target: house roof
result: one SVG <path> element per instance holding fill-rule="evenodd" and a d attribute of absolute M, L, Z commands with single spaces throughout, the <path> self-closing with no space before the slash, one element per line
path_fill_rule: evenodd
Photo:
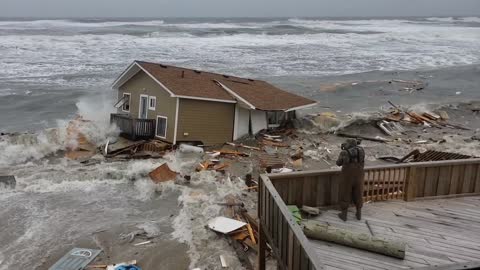
<path fill-rule="evenodd" d="M 119 87 L 130 78 L 122 79 L 135 64 L 165 88 L 173 96 L 184 98 L 204 99 L 225 102 L 239 102 L 248 106 L 252 109 L 265 110 L 277 110 L 286 111 L 309 106 L 316 104 L 315 101 L 284 91 L 264 81 L 248 79 L 208 72 L 160 64 L 141 61 L 135 61 L 117 80 L 114 84 L 114 87 Z"/>

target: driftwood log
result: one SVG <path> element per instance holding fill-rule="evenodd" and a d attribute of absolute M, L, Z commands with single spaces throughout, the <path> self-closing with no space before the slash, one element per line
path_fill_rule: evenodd
<path fill-rule="evenodd" d="M 303 231 L 307 237 L 319 240 L 331 242 L 377 253 L 400 259 L 404 259 L 405 255 L 405 243 L 372 236 L 368 234 L 355 232 L 327 225 L 317 221 L 310 220 L 302 222 L 304 226 Z"/>

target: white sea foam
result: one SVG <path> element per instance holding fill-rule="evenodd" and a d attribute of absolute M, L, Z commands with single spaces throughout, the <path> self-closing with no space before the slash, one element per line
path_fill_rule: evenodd
<path fill-rule="evenodd" d="M 115 27 L 132 25 L 137 26 L 156 26 L 165 24 L 163 20 L 137 21 L 97 21 L 86 21 L 64 20 L 35 20 L 33 21 L 0 21 L 0 27 L 8 29 L 18 29 L 41 28 L 53 28 L 51 27 L 60 28 L 68 27 L 75 28 L 75 27 L 90 28 Z"/>
<path fill-rule="evenodd" d="M 245 187 L 244 182 L 237 179 L 231 179 L 225 176 L 221 176 L 214 172 L 205 172 L 193 174 L 190 187 L 184 187 L 178 200 L 182 207 L 178 216 L 174 219 L 173 223 L 174 231 L 172 236 L 180 241 L 187 243 L 189 247 L 189 254 L 191 261 L 190 268 L 199 267 L 203 269 L 210 269 L 218 264 L 218 256 L 224 255 L 233 269 L 243 269 L 232 249 L 227 243 L 224 238 L 205 228 L 209 220 L 220 215 L 224 214 L 220 211 L 224 208 L 216 203 L 225 201 L 225 196 L 229 195 L 234 196 L 240 196 L 242 188 Z"/>

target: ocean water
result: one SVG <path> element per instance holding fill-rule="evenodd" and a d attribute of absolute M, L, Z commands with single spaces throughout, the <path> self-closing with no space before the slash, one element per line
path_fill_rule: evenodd
<path fill-rule="evenodd" d="M 110 84 L 134 59 L 153 61 L 255 78 L 265 78 L 274 83 L 286 77 L 290 81 L 306 76 L 318 77 L 366 72 L 376 70 L 386 71 L 423 69 L 475 64 L 480 63 L 480 17 L 433 18 L 407 18 L 373 19 L 363 18 L 323 19 L 319 18 L 205 19 L 44 19 L 0 20 L 0 132 L 23 131 L 33 131 L 56 125 L 56 120 L 67 118 L 76 113 L 76 104 L 82 97 L 101 96 L 97 106 L 109 110 L 114 99 Z M 288 90 L 302 92 L 302 87 Z M 315 99 L 317 93 L 306 93 Z"/>
<path fill-rule="evenodd" d="M 224 239 L 204 228 L 209 219 L 222 214 L 222 207 L 216 204 L 229 194 L 243 197 L 246 203 L 255 204 L 255 199 L 241 195 L 242 181 L 234 177 L 226 177 L 208 172 L 193 175 L 191 186 L 169 183 L 158 186 L 151 183 L 147 173 L 165 161 L 176 170 L 186 164 L 173 153 L 160 160 L 117 162 L 103 162 L 90 166 L 64 159 L 60 151 L 66 149 L 65 128 L 68 120 L 78 114 L 93 121 L 93 126 L 84 132 L 89 139 L 100 146 L 108 135 L 115 133 L 107 122 L 116 94 L 109 88 L 115 78 L 135 59 L 152 61 L 254 78 L 262 78 L 282 87 L 317 100 L 321 105 L 313 110 L 327 109 L 336 112 L 361 112 L 375 110 L 389 99 L 398 104 L 435 103 L 480 99 L 480 17 L 443 18 L 336 18 L 149 19 L 0 19 L 0 132 L 32 132 L 10 139 L 0 138 L 0 175 L 13 174 L 17 179 L 17 188 L 13 190 L 0 186 L 0 269 L 45 269 L 75 245 L 88 245 L 105 249 L 113 260 L 137 259 L 150 265 L 145 269 L 163 269 L 155 266 L 171 263 L 169 269 L 199 268 L 204 269 L 220 269 L 219 255 L 224 255 L 233 269 L 241 269 L 240 263 Z M 143 258 L 125 258 L 136 250 L 130 245 L 116 246 L 118 234 L 145 227 L 151 228 L 161 236 L 155 239 L 156 244 L 141 251 Z M 387 82 L 392 79 L 424 80 L 429 83 L 426 89 L 412 93 Z M 328 85 L 338 83 L 342 84 L 334 91 L 325 91 Z M 156 256 L 168 253 L 174 256 Z"/>

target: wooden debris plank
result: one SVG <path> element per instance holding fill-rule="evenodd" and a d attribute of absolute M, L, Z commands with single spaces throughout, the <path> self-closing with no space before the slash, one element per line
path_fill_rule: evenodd
<path fill-rule="evenodd" d="M 313 240 L 310 241 L 316 252 L 323 260 L 320 261 L 328 264 L 337 265 L 345 264 L 351 267 L 357 267 L 357 269 L 396 269 L 409 268 L 405 261 L 397 260 L 397 266 L 392 262 L 388 264 L 387 260 L 382 260 L 384 256 L 352 248 L 321 241 Z"/>
<path fill-rule="evenodd" d="M 403 228 L 398 226 L 394 226 L 397 232 L 395 233 L 385 227 L 379 226 L 377 225 L 380 223 L 375 220 L 371 224 L 377 234 L 388 238 L 397 237 L 400 235 L 405 239 L 406 239 L 408 244 L 419 247 L 424 246 L 429 248 L 433 250 L 439 250 L 442 252 L 451 252 L 456 248 L 465 248 L 465 246 L 454 244 L 453 245 L 447 241 L 445 241 L 438 236 L 427 238 L 428 240 L 423 239 L 425 238 L 424 233 L 418 232 L 408 233 L 413 231 L 407 228 Z M 464 252 L 460 252 L 457 256 L 463 256 Z M 473 254 L 480 254 L 480 253 L 471 253 L 472 256 L 476 256 Z M 436 243 L 433 246 L 428 243 Z M 398 229 L 402 229 L 399 232 Z"/>
<path fill-rule="evenodd" d="M 367 260 L 378 265 L 387 269 L 390 269 L 398 267 L 407 268 L 411 266 L 421 267 L 427 265 L 424 261 L 419 262 L 416 260 L 410 261 L 410 259 L 407 250 L 407 255 L 405 259 L 401 260 L 378 254 L 352 248 L 322 241 L 312 240 L 311 242 L 314 247 L 317 251 L 324 254 L 328 254 L 334 256 L 340 256 L 348 258 L 354 258 L 356 261 L 361 260 Z"/>

